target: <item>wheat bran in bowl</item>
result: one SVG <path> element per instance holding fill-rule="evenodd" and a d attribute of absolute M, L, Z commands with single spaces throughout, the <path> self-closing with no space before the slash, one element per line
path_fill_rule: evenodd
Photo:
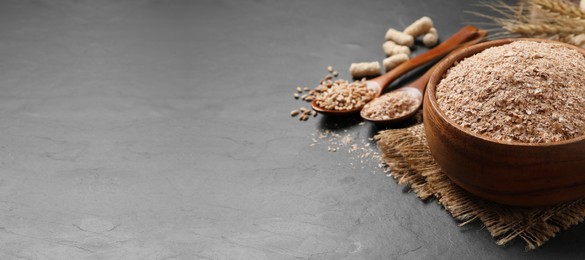
<path fill-rule="evenodd" d="M 585 57 L 577 51 L 553 42 L 515 41 L 511 43 L 486 49 L 481 52 L 462 60 L 449 69 L 436 87 L 436 99 L 442 111 L 451 119 L 464 128 L 481 135 L 501 141 L 508 142 L 535 143 L 549 143 L 567 140 L 583 135 L 585 131 Z"/>
<path fill-rule="evenodd" d="M 434 160 L 449 179 L 463 189 L 481 198 L 503 204 L 526 207 L 535 207 L 555 204 L 585 198 L 585 136 L 583 132 L 583 79 L 585 50 L 568 44 L 545 39 L 509 38 L 490 41 L 462 48 L 451 53 L 438 64 L 428 83 L 423 106 L 423 117 L 426 141 Z"/>

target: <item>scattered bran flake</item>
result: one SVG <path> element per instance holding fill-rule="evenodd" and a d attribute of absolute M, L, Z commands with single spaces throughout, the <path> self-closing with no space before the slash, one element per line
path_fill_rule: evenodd
<path fill-rule="evenodd" d="M 562 141 L 583 135 L 585 131 L 585 57 L 575 50 L 570 49 L 559 44 L 527 41 L 518 41 L 502 46 L 489 48 L 458 63 L 448 70 L 445 76 L 437 86 L 436 93 L 438 104 L 448 117 L 463 127 L 479 134 L 502 141 L 529 143 L 544 143 Z"/>
<path fill-rule="evenodd" d="M 387 167 L 385 166 L 376 148 L 371 146 L 370 142 L 374 139 L 370 138 L 364 139 L 359 137 L 359 133 L 348 133 L 344 130 L 343 134 L 325 129 L 323 130 L 318 130 L 311 135 L 316 136 L 316 138 L 312 138 L 312 143 L 308 146 L 313 147 L 326 147 L 328 152 L 333 152 L 346 151 L 350 156 L 350 165 L 355 166 L 357 165 L 352 162 L 357 160 L 362 169 L 366 169 L 371 163 L 375 163 L 387 173 Z"/>
<path fill-rule="evenodd" d="M 345 136 L 341 139 L 341 143 L 345 145 L 349 145 L 349 144 L 353 143 L 353 139 L 349 134 Z"/>
<path fill-rule="evenodd" d="M 307 93 L 299 100 L 305 102 L 310 102 L 318 96 L 331 98 L 337 92 L 336 101 L 330 101 L 338 107 L 335 109 L 347 109 L 364 106 L 362 105 L 373 98 L 374 92 L 368 89 L 366 85 L 363 81 L 350 82 L 342 79 L 338 79 L 338 72 L 331 67 L 327 67 L 328 73 L 319 83 L 315 88 L 311 89 L 305 87 L 297 86 L 294 94 L 296 99 L 300 98 L 300 93 Z M 362 169 L 365 169 L 367 164 L 374 162 L 379 164 L 382 160 L 378 152 L 370 146 L 370 142 L 373 142 L 373 137 L 366 140 L 359 139 L 359 133 L 353 135 L 344 130 L 342 134 L 326 129 L 320 129 L 313 133 L 309 147 L 326 147 L 327 151 L 332 153 L 342 151 L 346 151 L 351 156 L 350 159 L 358 161 L 362 164 Z M 315 117 L 317 113 L 304 107 L 291 111 L 291 117 L 304 116 L 304 120 L 308 120 L 309 115 Z M 360 122 L 358 126 L 364 126 L 366 122 Z M 350 162 L 350 165 L 355 166 L 354 162 Z M 386 167 L 382 168 L 387 171 Z"/>

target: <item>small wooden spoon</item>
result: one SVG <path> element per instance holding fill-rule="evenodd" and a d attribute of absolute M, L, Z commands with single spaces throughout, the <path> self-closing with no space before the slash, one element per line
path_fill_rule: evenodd
<path fill-rule="evenodd" d="M 444 55 L 455 49 L 464 43 L 478 38 L 482 35 L 482 31 L 486 32 L 473 26 L 465 26 L 448 39 L 432 49 L 418 56 L 403 63 L 387 73 L 372 79 L 366 81 L 367 87 L 375 91 L 375 98 L 381 95 L 385 87 L 389 85 L 393 81 L 409 71 L 422 65 L 434 59 Z M 338 110 L 326 109 L 319 106 L 315 100 L 311 104 L 312 109 L 322 114 L 340 116 L 356 114 L 363 108 L 361 107 L 350 110 Z"/>
<path fill-rule="evenodd" d="M 412 97 L 417 100 L 417 106 L 413 106 L 411 110 L 407 113 L 401 116 L 393 118 L 385 119 L 376 119 L 368 117 L 365 112 L 365 108 L 369 105 L 372 105 L 380 96 L 375 98 L 363 107 L 360 113 L 361 117 L 366 120 L 379 125 L 388 125 L 398 123 L 403 121 L 415 115 L 418 110 L 423 102 L 423 98 L 426 87 L 429 80 L 434 70 L 437 66 L 438 62 L 429 69 L 419 78 L 415 81 L 407 85 L 391 91 L 383 95 L 392 95 L 392 93 L 400 92 L 404 92 L 408 94 Z M 487 31 L 483 30 L 479 30 L 478 34 L 479 34 L 478 38 L 472 40 L 458 46 L 458 48 L 469 46 L 480 42 L 484 40 L 486 35 L 487 35 Z"/>
<path fill-rule="evenodd" d="M 415 115 L 418 110 L 422 104 L 424 91 L 429 80 L 436 65 L 431 68 L 415 81 L 404 87 L 402 87 L 384 94 L 379 97 L 375 98 L 370 102 L 363 107 L 365 108 L 361 110 L 360 115 L 362 118 L 375 124 L 382 125 L 388 125 L 398 123 L 403 121 Z M 375 119 L 367 116 L 366 111 L 368 106 L 372 105 L 380 98 L 387 95 L 393 95 L 399 92 L 404 92 L 412 97 L 417 101 L 416 106 L 412 106 L 410 111 L 407 111 L 407 113 L 398 117 L 386 119 Z"/>

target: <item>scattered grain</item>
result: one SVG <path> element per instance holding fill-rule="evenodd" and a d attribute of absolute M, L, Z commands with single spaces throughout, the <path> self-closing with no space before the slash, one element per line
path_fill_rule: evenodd
<path fill-rule="evenodd" d="M 293 118 L 294 117 L 298 115 L 299 114 L 299 110 L 292 110 L 290 114 Z"/>

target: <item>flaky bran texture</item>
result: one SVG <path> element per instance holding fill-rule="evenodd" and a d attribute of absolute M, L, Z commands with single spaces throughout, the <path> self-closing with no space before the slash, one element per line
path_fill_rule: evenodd
<path fill-rule="evenodd" d="M 577 51 L 565 47 L 559 44 L 527 41 L 517 41 L 506 45 L 489 48 L 460 62 L 447 71 L 445 78 L 437 85 L 436 94 L 438 104 L 447 116 L 463 127 L 477 133 L 502 141 L 530 143 L 546 143 L 566 140 L 583 135 L 585 131 L 585 57 Z"/>
<path fill-rule="evenodd" d="M 380 96 L 364 106 L 362 113 L 370 119 L 379 120 L 385 120 L 398 118 L 411 113 L 420 106 L 420 100 L 404 91 L 393 91 Z"/>

